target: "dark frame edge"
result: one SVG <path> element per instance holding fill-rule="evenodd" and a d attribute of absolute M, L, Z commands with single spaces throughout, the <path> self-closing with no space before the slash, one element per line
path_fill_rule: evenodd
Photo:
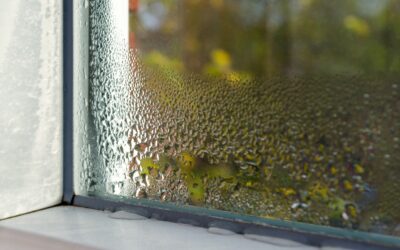
<path fill-rule="evenodd" d="M 62 200 L 63 204 L 72 204 L 74 195 L 73 188 L 73 70 L 73 0 L 63 0 L 63 13 L 62 17 L 63 25 L 63 43 L 62 47 L 63 63 L 63 106 L 63 154 L 62 158 L 63 174 L 63 195 Z"/>

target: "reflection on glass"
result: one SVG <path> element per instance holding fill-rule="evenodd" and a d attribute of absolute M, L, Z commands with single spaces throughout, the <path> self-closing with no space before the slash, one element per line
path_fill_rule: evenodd
<path fill-rule="evenodd" d="M 84 163 L 82 184 L 91 195 L 111 194 L 220 209 L 237 213 L 341 227 L 400 236 L 400 153 L 400 83 L 397 76 L 400 70 L 400 2 L 396 0 L 339 0 L 264 1 L 230 0 L 129 0 L 129 31 L 119 44 L 113 40 L 111 24 L 113 17 L 105 14 L 112 1 L 91 1 L 91 16 L 89 132 L 91 152 Z"/>

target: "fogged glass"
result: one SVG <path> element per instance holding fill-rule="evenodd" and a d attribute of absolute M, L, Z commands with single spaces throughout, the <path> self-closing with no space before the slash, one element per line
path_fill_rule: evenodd
<path fill-rule="evenodd" d="M 85 156 L 80 164 L 81 186 L 89 195 L 104 196 L 114 195 L 135 199 L 147 199 L 182 205 L 193 205 L 266 218 L 272 218 L 349 228 L 400 236 L 400 118 L 399 80 L 400 62 L 400 0 L 339 0 L 264 1 L 232 0 L 172 0 L 90 1 L 89 74 L 89 88 L 87 133 L 88 145 L 80 149 Z"/>

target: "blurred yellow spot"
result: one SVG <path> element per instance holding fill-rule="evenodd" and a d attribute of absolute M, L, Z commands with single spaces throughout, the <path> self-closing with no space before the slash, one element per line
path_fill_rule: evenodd
<path fill-rule="evenodd" d="M 250 161 L 255 159 L 255 156 L 251 154 L 247 153 L 246 152 L 245 156 L 247 160 L 251 160 Z"/>
<path fill-rule="evenodd" d="M 148 64 L 152 66 L 163 67 L 180 71 L 181 70 L 183 69 L 183 65 L 181 61 L 177 59 L 170 58 L 158 51 L 150 51 L 146 56 L 145 60 L 146 64 Z"/>
<path fill-rule="evenodd" d="M 239 74 L 235 72 L 232 72 L 226 75 L 228 76 L 226 77 L 227 79 L 228 80 L 232 82 L 236 82 L 240 81 L 240 74 Z"/>
<path fill-rule="evenodd" d="M 261 216 L 261 217 L 269 219 L 276 219 L 276 218 L 268 214 L 264 215 Z"/>
<path fill-rule="evenodd" d="M 360 36 L 368 36 L 370 32 L 369 26 L 367 22 L 364 20 L 358 17 L 351 15 L 350 15 L 346 17 L 345 18 L 343 22 L 345 27 L 349 30 L 350 30 Z"/>
<path fill-rule="evenodd" d="M 204 194 L 205 192 L 204 185 L 200 177 L 195 177 L 193 178 L 189 178 L 187 181 L 188 188 L 190 196 L 190 200 L 193 204 L 198 205 L 202 204 L 202 203 L 204 199 Z"/>
<path fill-rule="evenodd" d="M 193 5 L 197 5 L 202 1 L 200 0 L 189 0 L 189 2 L 188 0 L 189 4 Z"/>
<path fill-rule="evenodd" d="M 332 166 L 330 170 L 331 174 L 334 175 L 338 172 L 338 171 L 336 167 Z"/>
<path fill-rule="evenodd" d="M 326 199 L 328 196 L 328 188 L 326 187 L 322 187 L 318 190 L 318 194 L 323 198 Z"/>
<path fill-rule="evenodd" d="M 309 167 L 308 163 L 305 163 L 303 167 L 304 172 L 308 172 L 309 168 Z"/>
<path fill-rule="evenodd" d="M 352 217 L 353 217 L 353 218 L 357 216 L 357 212 L 356 208 L 352 205 L 350 205 L 347 210 L 348 214 Z"/>
<path fill-rule="evenodd" d="M 316 158 L 314 158 L 316 162 L 318 162 L 322 161 L 323 157 L 318 155 L 316 156 L 314 157 Z"/>
<path fill-rule="evenodd" d="M 355 172 L 358 174 L 363 174 L 364 172 L 364 170 L 362 166 L 358 164 L 356 164 L 355 167 Z"/>
<path fill-rule="evenodd" d="M 299 3 L 300 1 L 300 6 L 304 8 L 308 7 L 312 5 L 314 1 L 312 0 L 300 0 Z"/>
<path fill-rule="evenodd" d="M 348 191 L 350 191 L 354 188 L 353 187 L 350 181 L 346 180 L 345 180 L 343 184 L 344 185 L 344 189 Z"/>
<path fill-rule="evenodd" d="M 352 148 L 347 146 L 344 147 L 345 152 L 351 152 L 352 150 Z"/>
<path fill-rule="evenodd" d="M 296 194 L 296 191 L 294 189 L 290 188 L 282 188 L 281 191 L 286 197 L 291 196 Z"/>
<path fill-rule="evenodd" d="M 142 169 L 141 174 L 145 174 L 146 175 L 150 174 L 150 170 L 153 169 L 159 169 L 159 167 L 158 165 L 154 163 L 153 159 L 149 158 L 144 158 L 140 161 L 140 165 Z"/>
<path fill-rule="evenodd" d="M 194 168 L 196 162 L 195 158 L 188 153 L 184 152 L 185 153 L 182 153 L 180 157 L 179 162 L 182 168 L 186 170 L 190 170 L 190 169 Z"/>
<path fill-rule="evenodd" d="M 231 58 L 229 54 L 225 51 L 221 49 L 216 49 L 212 51 L 211 56 L 213 63 L 217 66 L 221 68 L 227 69 L 230 68 L 231 64 Z"/>
<path fill-rule="evenodd" d="M 221 165 L 223 166 L 213 167 L 212 167 L 206 170 L 209 177 L 214 178 L 219 177 L 229 179 L 227 178 L 231 178 L 235 177 L 234 174 L 232 167 L 228 165 Z"/>
<path fill-rule="evenodd" d="M 218 9 L 222 8 L 223 6 L 223 4 L 224 0 L 210 0 L 210 3 L 213 8 Z"/>
<path fill-rule="evenodd" d="M 319 183 L 316 183 L 310 190 L 310 194 L 311 198 L 316 199 L 314 198 L 319 198 L 319 197 L 323 199 L 327 199 L 328 198 L 328 194 L 329 190 L 328 187 L 324 186 Z"/>

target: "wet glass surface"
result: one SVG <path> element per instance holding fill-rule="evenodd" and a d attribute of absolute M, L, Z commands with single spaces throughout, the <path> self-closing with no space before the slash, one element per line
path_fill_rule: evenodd
<path fill-rule="evenodd" d="M 107 194 L 218 209 L 242 214 L 341 227 L 399 236 L 400 232 L 400 156 L 399 152 L 400 142 L 400 1 L 316 0 L 288 1 L 200 0 L 132 0 L 125 4 L 102 0 L 90 2 L 89 90 L 87 135 L 89 144 L 81 150 L 85 155 L 81 170 L 81 187 L 93 195 Z"/>

